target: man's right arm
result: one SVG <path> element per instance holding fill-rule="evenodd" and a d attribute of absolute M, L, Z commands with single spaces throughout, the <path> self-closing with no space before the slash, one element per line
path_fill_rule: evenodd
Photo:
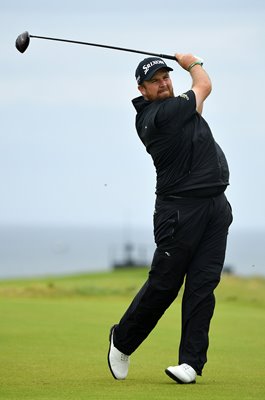
<path fill-rule="evenodd" d="M 196 99 L 196 111 L 201 114 L 202 113 L 203 103 L 208 96 L 211 92 L 212 87 L 210 78 L 206 72 L 200 64 L 193 64 L 200 60 L 191 54 L 185 54 L 177 53 L 175 55 L 178 62 L 181 67 L 189 72 L 191 76 L 192 80 L 192 90 L 194 91 Z"/>

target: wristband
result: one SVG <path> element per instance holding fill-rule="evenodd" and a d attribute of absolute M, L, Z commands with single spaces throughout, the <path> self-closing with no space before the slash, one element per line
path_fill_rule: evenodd
<path fill-rule="evenodd" d="M 203 61 L 202 60 L 198 60 L 190 64 L 188 68 L 188 72 L 190 72 L 191 69 L 196 65 L 201 65 L 202 66 L 203 65 Z"/>

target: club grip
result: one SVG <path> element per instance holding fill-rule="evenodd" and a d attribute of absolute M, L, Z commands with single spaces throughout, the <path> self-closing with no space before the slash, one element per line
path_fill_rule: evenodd
<path fill-rule="evenodd" d="M 178 61 L 176 57 L 171 55 L 161 54 L 158 56 L 165 59 L 175 60 L 173 61 Z"/>

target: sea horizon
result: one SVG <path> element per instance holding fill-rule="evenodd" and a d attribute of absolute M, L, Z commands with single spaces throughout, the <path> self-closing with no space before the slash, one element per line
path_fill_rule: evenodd
<path fill-rule="evenodd" d="M 144 227 L 125 228 L 113 227 L 69 226 L 16 226 L 9 225 L 0 227 L 0 279 L 20 278 L 97 272 L 112 271 L 114 264 L 122 264 L 130 257 L 136 264 L 150 266 L 155 248 L 152 228 Z M 236 230 L 232 229 L 229 234 L 225 265 L 226 270 L 240 276 L 265 276 L 265 250 L 264 245 L 265 229 L 242 229 Z"/>

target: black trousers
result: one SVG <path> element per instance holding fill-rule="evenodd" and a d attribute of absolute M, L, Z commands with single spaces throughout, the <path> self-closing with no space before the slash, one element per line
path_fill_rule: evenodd
<path fill-rule="evenodd" d="M 182 302 L 182 328 L 179 349 L 179 364 L 186 363 L 190 365 L 201 375 L 203 367 L 207 360 L 208 338 L 210 323 L 214 311 L 215 303 L 214 290 L 219 282 L 225 256 L 228 228 L 232 221 L 232 215 L 231 208 L 224 193 L 216 197 L 208 198 L 178 198 L 163 200 L 157 198 L 155 207 L 154 220 L 154 235 L 157 246 L 152 263 L 148 278 L 117 325 L 114 332 L 114 345 L 123 353 L 129 355 L 133 353 L 149 334 L 155 326 L 165 311 L 175 299 L 185 279 L 185 287 Z"/>

